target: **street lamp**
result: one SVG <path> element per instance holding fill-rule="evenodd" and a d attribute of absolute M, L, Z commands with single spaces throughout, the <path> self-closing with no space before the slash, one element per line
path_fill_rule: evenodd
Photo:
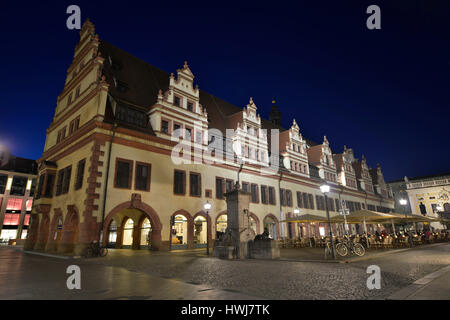
<path fill-rule="evenodd" d="M 207 234 L 207 239 L 206 254 L 209 255 L 209 228 L 208 215 L 210 208 L 211 210 L 212 205 L 211 205 L 208 200 L 204 205 L 204 209 L 206 210 L 206 214 Z"/>
<path fill-rule="evenodd" d="M 329 231 L 331 244 L 331 251 L 332 259 L 335 259 L 335 255 L 334 246 L 333 236 L 331 226 L 329 211 L 328 206 L 328 202 L 327 193 L 330 192 L 330 186 L 325 183 L 326 184 L 322 184 L 320 187 L 321 192 L 324 194 L 326 211 L 327 215 Z"/>
<path fill-rule="evenodd" d="M 300 211 L 298 207 L 297 206 L 294 210 L 294 214 L 297 215 L 301 212 Z"/>
<path fill-rule="evenodd" d="M 406 199 L 403 198 L 399 200 L 400 205 L 404 206 L 403 207 L 404 212 L 405 216 L 405 232 L 406 230 L 406 226 L 408 225 L 408 221 L 407 217 L 406 208 L 407 203 L 408 203 Z M 413 247 L 413 242 L 411 228 L 409 231 L 409 236 L 410 246 Z"/>

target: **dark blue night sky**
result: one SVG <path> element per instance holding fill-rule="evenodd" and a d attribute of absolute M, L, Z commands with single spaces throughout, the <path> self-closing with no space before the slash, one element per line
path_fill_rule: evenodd
<path fill-rule="evenodd" d="M 79 39 L 79 32 L 66 29 L 66 7 L 72 3 L 81 6 L 83 22 L 89 16 L 101 38 L 168 72 L 174 72 L 187 60 L 201 88 L 242 108 L 252 96 L 262 116 L 268 118 L 272 97 L 276 97 L 278 105 L 283 114 L 283 125 L 288 128 L 295 117 L 304 136 L 319 142 L 327 135 L 334 152 L 341 152 L 344 145 L 354 149 L 356 157 L 366 156 L 370 167 L 381 163 L 386 180 L 450 172 L 449 120 L 450 116 L 450 1 L 311 1 L 235 2 L 211 1 L 200 4 L 190 0 L 181 2 L 143 1 L 55 1 L 11 2 L 3 3 L 0 13 L 1 33 L 1 91 L 0 142 L 9 146 L 13 154 L 21 157 L 40 158 L 43 149 L 46 129 L 52 120 L 57 97 L 62 90 L 67 69 L 72 61 L 73 50 Z M 381 7 L 381 30 L 367 30 L 366 25 L 366 7 L 374 3 Z"/>

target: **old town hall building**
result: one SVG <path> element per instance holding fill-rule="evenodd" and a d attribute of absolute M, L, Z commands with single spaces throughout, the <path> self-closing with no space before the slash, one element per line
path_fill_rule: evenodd
<path fill-rule="evenodd" d="M 296 237 L 311 232 L 301 224 L 280 222 L 298 210 L 299 214 L 308 213 L 325 216 L 324 198 L 318 186 L 325 180 L 331 187 L 329 208 L 335 215 L 344 202 L 350 211 L 365 209 L 389 212 L 394 206 L 380 168 L 370 169 L 363 156 L 361 162 L 354 157 L 353 150 L 345 147 L 341 153 L 333 153 L 326 136 L 319 145 L 303 137 L 296 121 L 287 129 L 281 127 L 281 115 L 274 100 L 269 121 L 260 117 L 256 101 L 251 98 L 244 108 L 237 107 L 199 89 L 194 80 L 194 74 L 186 63 L 174 73 L 169 74 L 100 39 L 89 19 L 83 25 L 63 89 L 58 97 L 54 116 L 48 128 L 44 150 L 38 162 L 37 184 L 26 245 L 26 249 L 79 254 L 92 240 L 101 239 L 108 247 L 137 249 L 150 247 L 154 250 L 203 247 L 208 239 L 216 239 L 216 231 L 224 231 L 227 224 L 225 193 L 232 189 L 237 180 L 240 160 L 245 159 L 239 177 L 240 187 L 251 194 L 249 217 L 253 231 L 259 235 L 266 227 L 272 238 Z M 181 145 L 182 160 L 192 161 L 175 161 L 171 155 Z M 324 233 L 326 226 L 317 223 L 316 232 Z M 203 209 L 206 201 L 213 205 L 208 213 Z M 279 147 L 279 155 L 271 151 L 276 143 Z M 234 131 L 228 136 L 227 129 Z"/>

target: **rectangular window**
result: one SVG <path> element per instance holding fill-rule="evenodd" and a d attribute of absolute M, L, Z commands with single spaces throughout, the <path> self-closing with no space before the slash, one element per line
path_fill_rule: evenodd
<path fill-rule="evenodd" d="M 169 122 L 165 120 L 162 120 L 161 125 L 161 131 L 166 134 L 169 134 Z"/>
<path fill-rule="evenodd" d="M 291 207 L 293 206 L 292 203 L 292 191 L 290 190 L 286 190 L 286 202 L 287 206 Z"/>
<path fill-rule="evenodd" d="M 82 187 L 84 175 L 85 165 L 86 160 L 84 159 L 79 161 L 77 167 L 77 171 L 75 183 L 75 190 L 79 190 Z"/>
<path fill-rule="evenodd" d="M 308 195 L 307 193 L 303 193 L 302 196 L 303 200 L 304 208 L 308 209 L 310 208 Z"/>
<path fill-rule="evenodd" d="M 27 177 L 14 176 L 13 179 L 13 181 L 11 187 L 10 194 L 13 195 L 23 196 L 25 195 L 26 187 L 28 179 Z"/>
<path fill-rule="evenodd" d="M 145 112 L 140 110 L 135 109 L 124 105 L 118 104 L 116 110 L 116 119 L 129 124 L 139 127 L 145 128 L 147 125 L 147 116 Z"/>
<path fill-rule="evenodd" d="M 120 159 L 122 160 L 117 159 L 116 162 L 115 184 L 116 189 L 117 188 L 122 188 L 129 189 L 131 188 L 131 184 L 132 170 L 133 162 L 129 160 Z"/>
<path fill-rule="evenodd" d="M 308 194 L 309 202 L 310 209 L 314 209 L 314 199 L 312 194 Z"/>
<path fill-rule="evenodd" d="M 26 210 L 27 212 L 31 212 L 32 211 L 32 207 L 33 201 L 32 199 L 28 200 L 26 202 Z"/>
<path fill-rule="evenodd" d="M 201 195 L 201 175 L 197 173 L 190 173 L 190 195 L 192 196 L 196 196 L 200 197 Z"/>
<path fill-rule="evenodd" d="M 328 198 L 328 209 L 331 211 L 335 211 L 334 204 L 334 202 L 332 198 Z"/>
<path fill-rule="evenodd" d="M 254 203 L 259 203 L 258 184 L 251 184 L 251 201 Z"/>
<path fill-rule="evenodd" d="M 338 199 L 335 199 L 335 211 L 339 211 L 340 208 L 339 201 Z"/>
<path fill-rule="evenodd" d="M 173 126 L 173 132 L 172 132 L 174 136 L 178 137 L 182 136 L 181 127 L 182 126 L 176 123 L 174 123 Z"/>
<path fill-rule="evenodd" d="M 249 192 L 249 184 L 247 182 L 243 182 L 242 185 L 242 190 L 245 192 Z"/>
<path fill-rule="evenodd" d="M 12 213 L 18 212 L 20 213 L 22 209 L 23 199 L 17 198 L 9 198 L 7 202 L 6 209 L 7 212 Z"/>
<path fill-rule="evenodd" d="M 69 166 L 64 169 L 65 172 L 64 175 L 62 190 L 63 195 L 64 194 L 68 193 L 69 189 L 71 176 L 71 172 L 72 166 Z"/>
<path fill-rule="evenodd" d="M 151 166 L 150 164 L 147 164 L 136 162 L 136 171 L 135 184 L 135 188 L 136 190 L 149 191 L 150 187 Z"/>
<path fill-rule="evenodd" d="M 185 139 L 189 141 L 192 141 L 192 129 L 187 127 L 186 126 L 185 133 Z"/>
<path fill-rule="evenodd" d="M 234 181 L 229 179 L 226 179 L 226 192 L 229 192 L 233 190 L 233 187 Z"/>
<path fill-rule="evenodd" d="M 3 220 L 3 225 L 19 226 L 20 217 L 20 213 L 7 213 L 9 214 L 5 214 L 4 221 Z"/>
<path fill-rule="evenodd" d="M 269 202 L 271 205 L 275 205 L 276 204 L 275 197 L 275 191 L 274 187 L 270 187 L 268 188 L 269 192 Z"/>
<path fill-rule="evenodd" d="M 187 109 L 192 112 L 193 112 L 193 103 L 192 102 L 188 102 L 187 105 Z"/>
<path fill-rule="evenodd" d="M 63 169 L 58 172 L 57 177 L 56 188 L 55 195 L 58 196 L 61 194 L 62 194 L 62 189 L 64 177 L 65 170 Z"/>
<path fill-rule="evenodd" d="M 72 93 L 70 93 L 68 97 L 67 104 L 68 105 L 70 105 L 72 101 Z"/>
<path fill-rule="evenodd" d="M 180 106 L 180 101 L 181 101 L 179 97 L 175 96 L 174 99 L 174 105 L 176 106 Z"/>
<path fill-rule="evenodd" d="M 268 189 L 267 191 L 267 186 L 265 186 L 261 185 L 261 201 L 263 204 L 267 204 L 268 202 L 267 195 Z"/>
<path fill-rule="evenodd" d="M 300 192 L 298 192 L 296 193 L 297 197 L 297 204 L 298 208 L 302 208 L 304 207 L 303 204 L 303 200 L 302 193 Z"/>
<path fill-rule="evenodd" d="M 44 193 L 44 197 L 51 198 L 53 194 L 53 190 L 55 178 L 55 174 L 47 174 L 47 180 L 45 189 Z"/>
<path fill-rule="evenodd" d="M 174 172 L 174 194 L 180 195 L 184 195 L 185 193 L 185 186 L 186 178 L 185 173 L 184 171 L 176 170 Z"/>
<path fill-rule="evenodd" d="M 196 137 L 195 139 L 196 143 L 202 143 L 202 132 L 200 131 L 196 131 Z"/>
<path fill-rule="evenodd" d="M 1 174 L 0 177 L 0 194 L 3 194 L 5 192 L 7 180 L 8 176 L 3 174 Z"/>
<path fill-rule="evenodd" d="M 224 198 L 223 193 L 224 179 L 222 178 L 217 178 L 216 176 L 216 198 L 218 199 L 222 199 Z"/>
<path fill-rule="evenodd" d="M 69 127 L 69 135 L 71 135 L 73 133 L 74 129 L 74 123 L 75 122 L 71 121 Z"/>
<path fill-rule="evenodd" d="M 286 198 L 285 191 L 284 189 L 280 189 L 280 201 L 282 206 L 286 206 Z"/>

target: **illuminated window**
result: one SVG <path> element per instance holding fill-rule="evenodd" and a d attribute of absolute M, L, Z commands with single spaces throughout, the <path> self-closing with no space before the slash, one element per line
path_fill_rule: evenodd
<path fill-rule="evenodd" d="M 24 222 L 24 226 L 28 226 L 30 222 L 30 214 L 26 214 L 25 217 Z"/>
<path fill-rule="evenodd" d="M 20 218 L 20 214 L 18 213 L 6 213 L 5 216 L 4 220 L 3 225 L 19 225 Z"/>
<path fill-rule="evenodd" d="M 20 212 L 22 207 L 23 199 L 15 198 L 9 198 L 7 204 L 6 208 L 7 212 Z"/>
<path fill-rule="evenodd" d="M 29 200 L 27 200 L 26 203 L 26 210 L 27 212 L 32 210 L 32 208 L 33 200 L 31 199 Z"/>

